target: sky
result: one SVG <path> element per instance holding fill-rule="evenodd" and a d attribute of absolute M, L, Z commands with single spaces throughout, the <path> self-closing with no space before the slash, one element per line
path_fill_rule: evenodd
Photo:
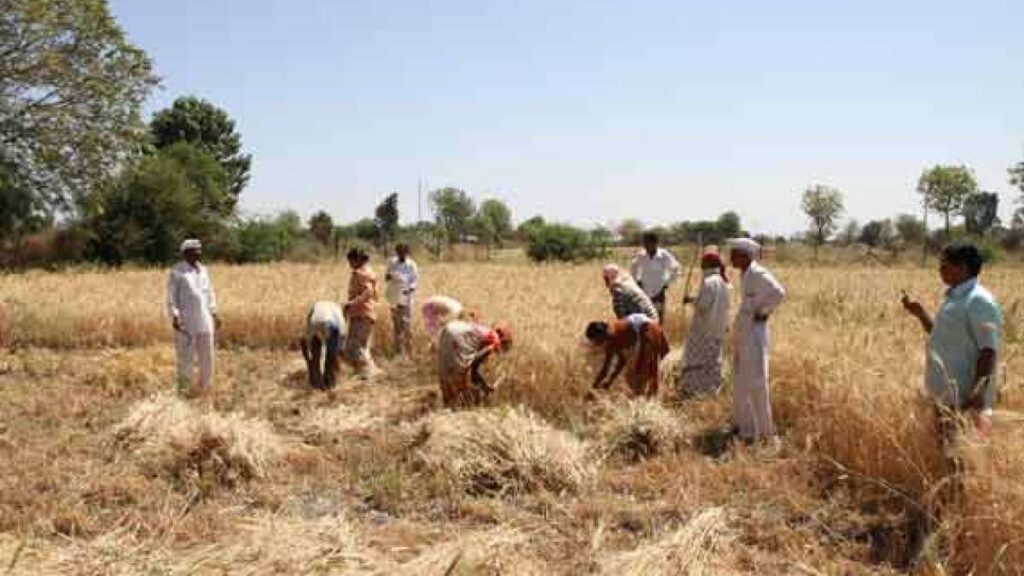
<path fill-rule="evenodd" d="M 1008 217 L 1015 196 L 1006 169 L 1024 156 L 1024 1 L 862 0 L 853 3 L 812 0 L 691 1 L 425 0 L 400 2 L 383 0 L 110 0 L 111 9 L 128 36 L 151 56 L 163 84 L 146 105 L 149 114 L 190 93 L 227 109 L 253 158 L 252 178 L 240 201 L 245 214 L 267 214 L 290 208 L 305 216 L 323 208 L 339 222 L 366 217 L 386 194 L 397 190 L 404 222 L 418 218 L 418 188 L 460 187 L 479 199 L 495 197 L 508 203 L 518 221 L 537 215 L 582 225 L 611 224 L 633 216 L 648 224 L 714 218 L 726 209 L 739 212 L 746 228 L 756 232 L 788 233 L 807 229 L 798 203 L 805 187 L 817 183 L 838 187 L 844 194 L 848 216 L 860 221 L 920 210 L 914 187 L 922 169 L 941 162 L 973 167 L 981 187 L 1001 194 L 1001 215 Z M 430 216 L 425 193 L 421 213 Z"/>

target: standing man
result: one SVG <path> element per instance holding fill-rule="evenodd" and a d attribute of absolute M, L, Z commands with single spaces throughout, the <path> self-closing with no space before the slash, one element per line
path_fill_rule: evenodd
<path fill-rule="evenodd" d="M 349 332 L 344 344 L 344 355 L 364 380 L 378 376 L 380 372 L 373 360 L 370 349 L 370 342 L 377 315 L 376 309 L 379 298 L 379 293 L 377 277 L 369 266 L 369 256 L 363 249 L 353 248 L 348 251 L 347 259 L 352 271 L 348 288 L 348 299 L 344 306 L 344 314 L 348 324 Z"/>
<path fill-rule="evenodd" d="M 385 278 L 387 285 L 386 294 L 391 310 L 395 348 L 399 354 L 412 355 L 412 334 L 411 329 L 413 298 L 417 288 L 418 278 L 418 265 L 409 257 L 410 247 L 403 242 L 395 246 L 396 256 L 389 260 Z"/>
<path fill-rule="evenodd" d="M 666 319 L 665 314 L 666 292 L 668 288 L 680 275 L 681 267 L 679 263 L 671 253 L 664 249 L 659 247 L 659 237 L 653 232 L 645 232 L 642 237 L 643 249 L 632 259 L 631 274 L 638 284 L 651 299 L 657 311 L 660 322 L 664 324 Z"/>
<path fill-rule="evenodd" d="M 990 417 L 997 397 L 997 367 L 1003 320 L 1001 309 L 992 294 L 979 284 L 978 277 L 982 268 L 982 256 L 977 248 L 972 244 L 954 243 L 943 250 L 939 271 L 942 281 L 948 288 L 945 299 L 933 320 L 921 304 L 904 294 L 902 301 L 904 308 L 917 319 L 929 337 L 926 358 L 925 390 L 941 404 L 953 411 L 968 413 L 981 433 L 987 434 L 991 427 Z M 943 425 L 944 441 L 953 429 Z"/>
<path fill-rule="evenodd" d="M 175 334 L 177 365 L 179 387 L 183 390 L 190 386 L 193 378 L 193 365 L 197 353 L 199 360 L 199 389 L 204 392 L 210 390 L 214 369 L 214 329 L 220 327 L 213 285 L 206 269 L 200 262 L 202 246 L 198 239 L 191 238 L 183 241 L 180 247 L 183 260 L 172 267 L 168 282 L 167 306 Z"/>
<path fill-rule="evenodd" d="M 776 433 L 771 410 L 768 376 L 769 372 L 769 317 L 785 297 L 784 289 L 771 273 L 756 261 L 760 253 L 760 246 L 748 237 L 729 240 L 730 259 L 733 266 L 741 271 L 741 304 L 735 320 L 734 331 L 734 378 L 733 419 L 742 440 L 749 441 L 772 438 Z"/>

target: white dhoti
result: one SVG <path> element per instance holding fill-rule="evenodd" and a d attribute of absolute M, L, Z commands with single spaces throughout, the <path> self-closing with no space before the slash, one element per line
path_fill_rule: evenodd
<path fill-rule="evenodd" d="M 748 440 L 755 440 L 774 436 L 776 432 L 772 415 L 768 382 L 769 366 L 769 330 L 766 322 L 756 322 L 750 317 L 740 319 L 737 326 L 734 359 L 733 419 L 741 438 Z"/>
<path fill-rule="evenodd" d="M 214 336 L 212 332 L 189 334 L 178 330 L 175 337 L 179 387 L 186 388 L 192 385 L 194 374 L 194 367 L 196 356 L 198 356 L 199 366 L 199 387 L 204 390 L 211 388 L 214 369 Z"/>

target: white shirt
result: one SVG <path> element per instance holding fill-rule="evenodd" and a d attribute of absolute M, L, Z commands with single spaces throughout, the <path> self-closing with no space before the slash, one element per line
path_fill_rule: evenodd
<path fill-rule="evenodd" d="M 206 268 L 199 262 L 195 267 L 183 261 L 172 267 L 168 282 L 168 312 L 171 317 L 180 319 L 182 330 L 190 334 L 214 333 L 213 315 L 217 310 L 214 289 Z"/>
<path fill-rule="evenodd" d="M 398 257 L 393 257 L 389 260 L 386 272 L 388 278 L 385 295 L 388 302 L 394 306 L 411 306 L 413 294 L 417 287 L 418 275 L 418 267 L 412 259 L 407 257 L 404 262 L 400 262 Z"/>
<path fill-rule="evenodd" d="M 707 272 L 695 302 L 696 313 L 693 324 L 691 329 L 703 331 L 717 340 L 723 340 L 727 330 L 729 318 L 730 298 L 731 286 L 716 272 Z"/>
<path fill-rule="evenodd" d="M 314 303 L 309 312 L 307 320 L 307 337 L 317 336 L 325 341 L 329 338 L 331 329 L 333 328 L 343 335 L 346 330 L 342 309 L 338 304 L 328 301 L 318 301 Z"/>
<path fill-rule="evenodd" d="M 740 321 L 751 321 L 756 315 L 767 315 L 772 313 L 785 297 L 785 290 L 773 275 L 757 262 L 752 262 L 748 269 L 742 274 L 742 299 L 738 317 Z"/>
<path fill-rule="evenodd" d="M 652 298 L 658 295 L 672 283 L 680 274 L 681 266 L 672 254 L 663 248 L 658 248 L 653 258 L 649 256 L 646 250 L 642 250 L 632 259 L 631 274 L 636 281 L 640 283 L 645 293 Z"/>

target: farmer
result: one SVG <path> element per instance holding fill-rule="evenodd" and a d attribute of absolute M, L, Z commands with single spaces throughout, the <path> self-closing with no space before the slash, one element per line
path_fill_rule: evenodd
<path fill-rule="evenodd" d="M 632 314 L 642 314 L 653 320 L 658 321 L 660 317 L 652 301 L 636 283 L 631 277 L 615 264 L 609 264 L 604 267 L 602 274 L 605 284 L 611 294 L 613 311 L 617 319 L 622 319 Z"/>
<path fill-rule="evenodd" d="M 978 277 L 982 268 L 982 256 L 977 248 L 972 244 L 954 243 L 943 249 L 939 271 L 943 283 L 948 287 L 944 301 L 933 320 L 919 302 L 912 300 L 904 293 L 902 303 L 907 312 L 916 317 L 929 337 L 926 358 L 925 390 L 942 405 L 953 412 L 967 413 L 982 434 L 987 434 L 991 427 L 990 419 L 997 395 L 997 369 L 1003 319 L 999 305 L 991 293 L 979 284 Z"/>
<path fill-rule="evenodd" d="M 334 302 L 318 301 L 312 305 L 307 314 L 305 331 L 300 340 L 300 346 L 306 363 L 310 386 L 319 389 L 331 389 L 335 387 L 341 344 L 345 337 L 346 326 L 341 307 Z M 322 368 L 320 358 L 322 352 L 324 356 Z"/>
<path fill-rule="evenodd" d="M 592 387 L 596 389 L 608 390 L 629 362 L 631 353 L 635 357 L 627 374 L 627 381 L 634 395 L 653 397 L 657 395 L 658 387 L 658 371 L 660 360 L 666 356 L 669 350 L 668 343 L 659 324 L 647 315 L 641 314 L 631 314 L 625 318 L 608 323 L 604 322 L 591 322 L 586 329 L 585 336 L 594 345 L 603 347 L 605 354 L 604 360 Z"/>
<path fill-rule="evenodd" d="M 447 296 L 439 295 L 435 295 L 425 300 L 422 306 L 421 311 L 426 331 L 433 338 L 448 322 L 458 319 L 464 319 L 464 310 L 462 304 L 456 300 Z"/>
<path fill-rule="evenodd" d="M 194 360 L 198 353 L 199 363 L 199 389 L 205 392 L 211 388 L 214 371 L 214 329 L 220 327 L 220 321 L 217 315 L 216 299 L 212 283 L 206 268 L 201 263 L 202 245 L 199 239 L 190 238 L 183 241 L 180 248 L 183 260 L 172 267 L 167 286 L 167 305 L 175 335 L 178 382 L 182 389 L 189 387 L 192 381 Z"/>
<path fill-rule="evenodd" d="M 731 288 L 729 284 L 725 266 L 718 252 L 708 250 L 701 257 L 703 280 L 696 298 L 685 296 L 684 304 L 694 304 L 695 311 L 686 340 L 684 358 L 680 375 L 679 396 L 684 399 L 703 394 L 716 394 L 721 387 L 721 352 L 728 325 Z"/>
<path fill-rule="evenodd" d="M 401 243 L 395 246 L 396 256 L 389 260 L 385 278 L 387 284 L 386 293 L 387 299 L 391 307 L 391 312 L 395 349 L 400 354 L 412 354 L 412 335 L 411 328 L 413 296 L 417 288 L 418 278 L 418 266 L 409 256 L 410 249 L 407 244 Z"/>
<path fill-rule="evenodd" d="M 653 232 L 645 232 L 642 237 L 643 249 L 636 254 L 632 261 L 631 274 L 638 284 L 651 299 L 658 313 L 657 319 L 664 324 L 665 318 L 666 290 L 678 278 L 681 268 L 679 263 L 671 253 L 664 249 L 659 247 L 659 236 Z"/>
<path fill-rule="evenodd" d="M 772 417 L 768 382 L 769 368 L 769 317 L 785 297 L 784 289 L 771 273 L 756 261 L 760 252 L 760 246 L 748 237 L 729 240 L 730 259 L 733 266 L 741 271 L 742 297 L 734 328 L 734 381 L 733 418 L 740 437 L 745 441 L 773 438 L 776 432 Z"/>
<path fill-rule="evenodd" d="M 362 248 L 351 248 L 347 254 L 347 260 L 352 270 L 348 288 L 348 300 L 345 304 L 343 310 L 349 329 L 344 345 L 344 357 L 356 370 L 362 379 L 370 379 L 378 376 L 380 372 L 373 360 L 370 350 L 370 342 L 377 315 L 376 308 L 379 300 L 377 277 L 368 265 L 369 255 Z"/>
<path fill-rule="evenodd" d="M 480 367 L 495 352 L 508 350 L 512 342 L 512 334 L 507 326 L 500 323 L 491 328 L 481 324 L 459 320 L 449 322 L 442 328 L 437 345 L 437 359 L 443 405 L 449 408 L 477 405 L 493 390 L 480 373 Z"/>

